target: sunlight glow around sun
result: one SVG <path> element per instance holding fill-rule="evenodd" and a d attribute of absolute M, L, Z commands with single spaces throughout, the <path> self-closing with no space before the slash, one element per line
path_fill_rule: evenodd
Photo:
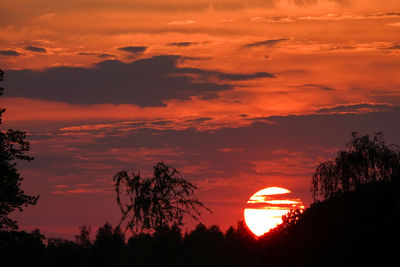
<path fill-rule="evenodd" d="M 304 206 L 299 198 L 294 198 L 292 192 L 288 189 L 277 187 L 268 187 L 257 192 L 249 198 L 244 213 L 245 222 L 249 228 L 255 235 L 260 236 L 267 232 L 282 222 L 282 216 L 284 215 L 292 209 L 304 209 Z"/>

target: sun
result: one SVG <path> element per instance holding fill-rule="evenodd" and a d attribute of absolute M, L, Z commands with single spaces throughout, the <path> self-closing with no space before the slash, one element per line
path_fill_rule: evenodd
<path fill-rule="evenodd" d="M 304 206 L 302 202 L 299 198 L 295 198 L 290 190 L 279 187 L 268 187 L 257 192 L 248 199 L 244 214 L 245 222 L 249 228 L 255 235 L 260 236 L 272 229 L 282 222 L 282 216 L 284 215 L 292 209 L 304 209 Z"/>

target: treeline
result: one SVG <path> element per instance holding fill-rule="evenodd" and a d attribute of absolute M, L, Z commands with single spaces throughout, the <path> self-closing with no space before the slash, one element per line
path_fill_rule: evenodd
<path fill-rule="evenodd" d="M 74 241 L 55 238 L 47 239 L 37 231 L 31 233 L 11 231 L 1 232 L 0 245 L 1 256 L 4 266 L 364 266 L 369 266 L 373 263 L 379 266 L 385 266 L 394 261 L 398 262 L 397 258 L 399 247 L 400 233 L 399 184 L 397 179 L 390 181 L 380 181 L 363 185 L 356 189 L 316 203 L 302 213 L 294 211 L 284 218 L 283 223 L 262 237 L 256 238 L 241 221 L 224 233 L 216 226 L 207 227 L 200 224 L 190 233 L 182 233 L 178 227 L 168 227 L 159 230 L 153 234 L 139 233 L 127 239 L 120 229 L 107 223 L 98 229 L 94 241 L 89 239 L 89 227 L 82 227 Z"/>
<path fill-rule="evenodd" d="M 167 227 L 152 234 L 141 233 L 134 235 L 126 240 L 122 231 L 117 227 L 113 227 L 108 222 L 98 229 L 95 239 L 90 241 L 88 227 L 82 227 L 79 235 L 76 236 L 74 241 L 58 238 L 45 238 L 38 230 L 28 233 L 21 231 L 6 231 L 0 232 L 0 250 L 2 261 L 8 266 L 229 266 L 255 266 L 257 262 L 255 258 L 256 252 L 251 249 L 256 247 L 256 239 L 248 230 L 241 221 L 236 228 L 232 227 L 224 233 L 216 226 L 207 227 L 199 223 L 196 228 L 189 233 L 182 234 L 179 227 Z"/>

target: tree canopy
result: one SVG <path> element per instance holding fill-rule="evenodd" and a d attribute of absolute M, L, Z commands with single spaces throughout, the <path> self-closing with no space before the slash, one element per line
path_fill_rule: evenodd
<path fill-rule="evenodd" d="M 362 135 L 353 131 L 351 141 L 346 144 L 347 150 L 338 152 L 336 158 L 320 163 L 312 177 L 312 190 L 314 201 L 321 197 L 327 199 L 338 194 L 338 193 L 352 191 L 362 184 L 395 179 L 400 179 L 400 153 L 397 147 L 393 145 L 387 145 L 381 132 L 376 134 L 372 138 L 368 135 Z"/>
<path fill-rule="evenodd" d="M 21 187 L 23 179 L 18 172 L 15 160 L 24 160 L 29 161 L 33 160 L 33 157 L 25 155 L 26 152 L 30 150 L 30 146 L 29 142 L 25 141 L 26 136 L 24 132 L 10 129 L 5 131 L 0 131 L 0 229 L 17 229 L 17 222 L 9 218 L 7 215 L 17 209 L 21 211 L 24 206 L 35 205 L 38 199 L 38 196 L 32 196 L 25 194 Z M 5 111 L 5 108 L 0 108 L 0 125 L 2 122 L 2 115 Z M 4 72 L 0 70 L 0 81 L 3 81 L 3 76 Z M 0 87 L 0 96 L 2 95 L 4 89 Z"/>
<path fill-rule="evenodd" d="M 147 178 L 142 178 L 140 174 L 132 173 L 132 179 L 126 171 L 119 172 L 113 177 L 115 189 L 117 196 L 117 202 L 120 208 L 122 215 L 120 225 L 127 221 L 126 228 L 133 232 L 138 231 L 156 231 L 164 227 L 181 226 L 184 224 L 183 217 L 188 216 L 198 221 L 200 214 L 200 208 L 204 208 L 209 211 L 200 201 L 192 196 L 198 188 L 181 176 L 181 174 L 173 167 L 160 162 L 154 166 L 153 177 Z"/>

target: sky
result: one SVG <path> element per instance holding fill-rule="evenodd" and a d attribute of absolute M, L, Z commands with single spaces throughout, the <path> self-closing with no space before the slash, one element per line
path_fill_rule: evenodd
<path fill-rule="evenodd" d="M 17 165 L 24 179 L 23 186 L 27 193 L 41 195 L 38 204 L 13 215 L 23 229 L 39 228 L 48 236 L 71 237 L 78 232 L 78 226 L 86 224 L 95 227 L 108 221 L 117 224 L 120 216 L 112 181 L 113 174 L 122 170 L 150 175 L 155 164 L 160 161 L 177 168 L 185 177 L 199 186 L 197 197 L 214 212 L 204 215 L 202 220 L 206 225 L 217 224 L 224 230 L 243 218 L 243 211 L 250 196 L 265 187 L 276 186 L 287 188 L 307 206 L 311 204 L 311 177 L 318 163 L 334 157 L 350 138 L 353 131 L 371 135 L 382 130 L 388 143 L 400 144 L 400 74 L 400 2 L 396 0 L 191 0 L 58 0 L 2 0 L 0 4 L 0 68 L 5 70 L 4 93 L 0 100 L 6 109 L 2 129 L 13 128 L 27 131 L 34 161 Z"/>

